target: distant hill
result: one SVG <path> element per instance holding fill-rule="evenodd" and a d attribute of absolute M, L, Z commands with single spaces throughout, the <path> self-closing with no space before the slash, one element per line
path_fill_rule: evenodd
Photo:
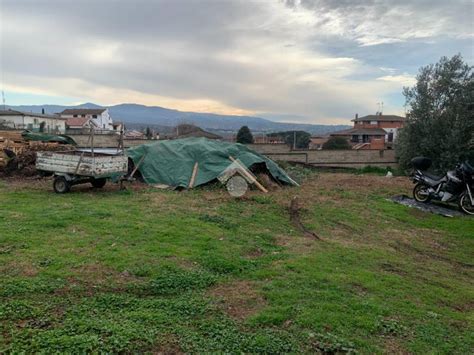
<path fill-rule="evenodd" d="M 176 125 L 186 123 L 191 123 L 210 131 L 230 134 L 236 132 L 241 126 L 246 125 L 254 132 L 259 133 L 292 130 L 301 130 L 306 131 L 312 134 L 324 134 L 335 131 L 350 128 L 348 125 L 324 125 L 275 122 L 261 117 L 225 115 L 206 113 L 186 112 L 155 106 L 147 106 L 135 104 L 118 104 L 120 105 L 108 106 L 112 119 L 125 122 L 130 127 L 137 128 L 150 126 L 157 130 L 165 132 Z M 32 105 L 10 106 L 13 109 L 39 113 L 44 109 L 46 113 L 57 113 L 69 108 L 97 108 L 102 106 L 91 103 L 86 103 L 75 106 L 47 105 Z"/>

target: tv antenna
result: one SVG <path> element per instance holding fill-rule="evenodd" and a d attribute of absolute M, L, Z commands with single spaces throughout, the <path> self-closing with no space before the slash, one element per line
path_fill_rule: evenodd
<path fill-rule="evenodd" d="M 377 114 L 378 114 L 382 115 L 383 111 L 383 109 L 384 103 L 382 102 L 377 102 L 378 109 Z"/>

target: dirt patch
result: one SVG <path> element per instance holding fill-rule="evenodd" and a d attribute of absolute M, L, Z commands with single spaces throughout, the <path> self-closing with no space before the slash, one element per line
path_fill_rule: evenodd
<path fill-rule="evenodd" d="M 352 292 L 360 296 L 366 296 L 369 292 L 369 290 L 365 287 L 362 285 L 358 283 L 352 283 L 351 286 Z"/>
<path fill-rule="evenodd" d="M 468 301 L 467 303 L 463 303 L 458 305 L 453 306 L 453 308 L 461 312 L 465 313 L 469 313 L 473 311 L 474 311 L 474 301 Z"/>
<path fill-rule="evenodd" d="M 387 337 L 384 342 L 384 354 L 389 354 L 393 355 L 394 354 L 401 355 L 410 354 L 410 352 L 405 349 L 400 343 L 398 339 L 391 337 Z"/>
<path fill-rule="evenodd" d="M 207 293 L 215 299 L 218 306 L 220 308 L 226 313 L 232 317 L 239 320 L 244 320 L 255 314 L 267 304 L 264 299 L 255 289 L 254 284 L 248 281 L 237 281 L 230 283 L 216 286 Z"/>
<path fill-rule="evenodd" d="M 387 272 L 396 274 L 402 276 L 407 275 L 407 272 L 403 270 L 395 265 L 388 263 L 383 263 L 380 265 L 382 270 Z"/>
<path fill-rule="evenodd" d="M 108 290 L 114 290 L 118 292 L 122 291 L 126 285 L 133 283 L 140 283 L 141 279 L 126 271 L 121 272 L 98 263 L 97 263 L 80 266 L 72 269 L 74 275 L 67 277 L 67 284 L 63 287 L 56 290 L 55 293 L 59 295 L 65 295 L 74 292 L 84 293 L 89 296 L 94 294 L 99 291 Z"/>
<path fill-rule="evenodd" d="M 300 213 L 301 207 L 298 197 L 295 197 L 291 199 L 291 200 L 289 208 L 290 219 L 292 223 L 298 230 L 302 232 L 304 236 L 309 238 L 320 239 L 317 234 L 312 231 L 311 231 L 305 227 L 301 221 L 300 217 Z"/>
<path fill-rule="evenodd" d="M 159 340 L 157 345 L 149 351 L 152 354 L 156 355 L 179 354 L 184 354 L 184 353 L 180 346 L 177 337 L 172 334 L 166 334 Z M 148 351 L 144 351 L 147 352 L 148 354 Z"/>
<path fill-rule="evenodd" d="M 400 252 L 405 253 L 409 252 L 409 253 L 417 255 L 418 257 L 422 257 L 436 260 L 448 263 L 455 267 L 459 267 L 467 269 L 471 269 L 474 268 L 474 264 L 466 263 L 453 260 L 448 257 L 441 255 L 437 249 L 436 253 L 428 250 L 423 250 L 411 244 L 398 241 L 398 242 L 392 245 L 394 249 Z"/>
<path fill-rule="evenodd" d="M 263 256 L 264 254 L 263 250 L 259 248 L 257 248 L 250 250 L 245 256 L 249 259 L 257 259 Z"/>
<path fill-rule="evenodd" d="M 285 247 L 290 252 L 299 255 L 307 254 L 312 251 L 313 247 L 316 245 L 316 240 L 311 238 L 303 238 L 294 236 L 280 235 L 276 235 L 276 245 L 281 247 Z"/>
<path fill-rule="evenodd" d="M 7 264 L 1 267 L 0 268 L 0 274 L 15 276 L 19 276 L 32 277 L 37 276 L 39 272 L 38 268 L 32 263 L 15 261 Z"/>

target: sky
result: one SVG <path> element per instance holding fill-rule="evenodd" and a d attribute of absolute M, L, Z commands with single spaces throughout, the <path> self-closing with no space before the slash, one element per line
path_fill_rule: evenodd
<path fill-rule="evenodd" d="M 143 0 L 0 0 L 0 78 L 7 105 L 50 104 L 70 105 L 88 102 L 104 105 L 135 103 L 189 111 L 258 116 L 280 121 L 321 124 L 348 123 L 356 113 L 360 115 L 372 114 L 381 109 L 387 114 L 405 114 L 403 86 L 413 86 L 419 68 L 438 61 L 442 57 L 461 53 L 467 63 L 474 64 L 474 0 L 398 0 L 337 0 L 186 0 L 153 1 Z"/>

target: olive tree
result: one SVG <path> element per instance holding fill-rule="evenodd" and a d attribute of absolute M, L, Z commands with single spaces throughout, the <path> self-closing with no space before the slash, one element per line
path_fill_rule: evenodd
<path fill-rule="evenodd" d="M 433 169 L 440 172 L 453 168 L 457 161 L 474 158 L 474 118 L 473 114 L 474 96 L 474 84 L 473 67 L 464 62 L 460 54 L 451 58 L 443 57 L 438 63 L 429 65 L 420 69 L 416 84 L 410 88 L 404 88 L 404 94 L 408 110 L 406 123 L 397 139 L 396 149 L 401 167 L 407 169 L 410 165 L 410 160 L 416 156 L 426 156 L 433 160 Z"/>

